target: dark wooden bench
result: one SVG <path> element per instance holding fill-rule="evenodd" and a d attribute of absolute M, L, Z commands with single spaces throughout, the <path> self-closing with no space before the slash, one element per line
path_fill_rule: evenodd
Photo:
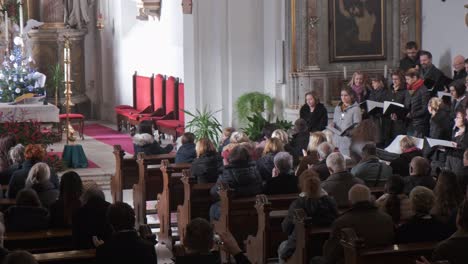
<path fill-rule="evenodd" d="M 132 189 L 133 185 L 138 182 L 138 164 L 136 159 L 132 157 L 130 158 L 124 158 L 125 152 L 120 145 L 114 145 L 114 151 L 113 151 L 115 159 L 115 173 L 113 177 L 111 177 L 111 194 L 114 202 L 123 201 L 123 189 Z M 146 156 L 146 158 L 154 159 L 154 164 L 159 164 L 162 160 L 166 159 L 172 162 L 175 160 L 175 153 L 168 153 L 170 154 L 165 154 Z"/>
<path fill-rule="evenodd" d="M 345 264 L 372 264 L 370 263 L 392 264 L 396 263 L 401 264 L 414 264 L 416 259 L 420 259 L 420 256 L 430 257 L 438 242 L 408 243 L 410 244 L 398 244 L 380 247 L 368 248 L 365 247 L 365 241 L 359 238 L 353 229 L 349 228 L 344 228 L 342 231 L 342 237 L 340 243 L 344 248 Z"/>
<path fill-rule="evenodd" d="M 179 239 L 183 242 L 185 235 L 186 226 L 189 224 L 192 219 L 199 217 L 209 219 L 209 209 L 213 201 L 213 200 L 210 194 L 210 190 L 216 183 L 201 183 L 203 184 L 196 183 L 196 179 L 191 177 L 191 170 L 183 170 L 183 177 L 180 179 L 183 185 L 184 192 L 184 196 L 183 203 L 177 207 L 177 220 Z"/>
<path fill-rule="evenodd" d="M 60 251 L 70 250 L 74 248 L 73 247 L 72 233 L 71 229 L 52 229 L 48 230 L 27 232 L 6 232 L 4 239 L 4 247 L 10 250 L 15 250 L 19 249 L 26 250 L 33 253 L 38 253 Z"/>
<path fill-rule="evenodd" d="M 95 262 L 96 253 L 96 249 L 89 249 L 87 250 L 78 250 L 66 251 L 46 253 L 33 254 L 34 258 L 36 259 L 38 263 L 63 264 L 87 264 Z"/>

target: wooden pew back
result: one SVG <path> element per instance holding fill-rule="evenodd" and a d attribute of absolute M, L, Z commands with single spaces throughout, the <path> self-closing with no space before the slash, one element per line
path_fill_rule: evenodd
<path fill-rule="evenodd" d="M 89 249 L 87 250 L 80 250 L 66 251 L 46 253 L 33 254 L 34 258 L 36 259 L 38 263 L 57 264 L 85 264 L 94 263 L 96 255 L 96 249 Z"/>
<path fill-rule="evenodd" d="M 51 229 L 47 230 L 28 232 L 6 232 L 4 239 L 4 247 L 10 250 L 15 250 L 19 249 L 26 250 L 33 253 L 37 253 L 58 251 L 69 250 L 73 249 L 72 231 L 69 229 Z"/>

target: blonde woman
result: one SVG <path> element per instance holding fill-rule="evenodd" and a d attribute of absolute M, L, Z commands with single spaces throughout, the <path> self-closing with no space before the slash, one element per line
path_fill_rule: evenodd
<path fill-rule="evenodd" d="M 351 80 L 348 84 L 349 87 L 355 92 L 356 96 L 356 100 L 359 104 L 360 103 L 368 99 L 369 95 L 369 89 L 366 76 L 363 72 L 357 71 L 358 72 L 354 72 Z"/>
<path fill-rule="evenodd" d="M 257 160 L 257 168 L 261 176 L 263 181 L 265 181 L 271 178 L 272 176 L 272 171 L 274 167 L 274 158 L 276 154 L 282 151 L 284 151 L 284 147 L 283 143 L 280 139 L 276 138 L 269 138 L 271 139 L 267 139 L 263 153 L 262 157 Z"/>
<path fill-rule="evenodd" d="M 303 154 L 304 156 L 296 170 L 296 176 L 297 176 L 301 175 L 303 171 L 307 170 L 309 166 L 317 164 L 319 162 L 319 158 L 317 150 L 318 146 L 322 143 L 327 141 L 327 139 L 324 133 L 322 132 L 315 132 L 310 134 L 307 150 L 303 150 Z"/>
<path fill-rule="evenodd" d="M 217 181 L 218 176 L 222 171 L 222 161 L 221 157 L 217 152 L 213 142 L 206 138 L 201 138 L 196 144 L 196 152 L 197 156 L 192 163 L 191 169 L 191 173 L 194 178 L 196 178 L 198 183 L 213 183 Z"/>

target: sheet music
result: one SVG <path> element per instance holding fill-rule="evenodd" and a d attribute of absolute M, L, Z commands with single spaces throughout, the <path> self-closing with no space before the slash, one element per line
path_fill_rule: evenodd
<path fill-rule="evenodd" d="M 400 142 L 402 138 L 406 136 L 407 135 L 398 135 L 386 149 L 385 147 L 385 151 L 392 153 L 399 154 L 401 154 Z M 421 138 L 411 137 L 415 144 L 419 149 L 423 149 L 424 144 L 424 140 Z"/>
<path fill-rule="evenodd" d="M 442 140 L 429 138 L 426 138 L 426 139 L 428 143 L 431 148 L 436 146 L 440 146 L 445 147 L 454 148 L 456 147 L 456 143 L 451 141 Z"/>
<path fill-rule="evenodd" d="M 366 101 L 367 107 L 367 111 L 370 112 L 375 108 L 382 108 L 384 107 L 384 103 L 379 102 L 375 101 L 368 100 Z"/>
<path fill-rule="evenodd" d="M 402 104 L 394 102 L 388 101 L 384 101 L 383 106 L 383 112 L 385 113 L 389 106 L 391 105 L 395 105 L 402 108 L 404 108 L 406 107 Z"/>
<path fill-rule="evenodd" d="M 437 94 L 438 98 L 442 99 L 442 97 L 447 96 L 451 98 L 452 98 L 452 97 L 450 93 L 442 92 L 438 91 L 440 92 L 437 92 Z"/>

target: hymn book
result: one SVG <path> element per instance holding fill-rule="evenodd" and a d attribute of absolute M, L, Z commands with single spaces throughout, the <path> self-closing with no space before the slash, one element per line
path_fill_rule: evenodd
<path fill-rule="evenodd" d="M 334 125 L 330 125 L 325 128 L 329 130 L 334 134 L 335 134 L 339 136 L 346 136 L 347 132 L 348 132 L 356 126 L 356 124 L 354 124 L 350 126 L 343 130 L 340 129 L 333 124 Z"/>
<path fill-rule="evenodd" d="M 396 154 L 401 154 L 400 142 L 403 137 L 405 137 L 405 135 L 398 135 L 386 149 L 385 147 L 385 151 Z M 416 147 L 422 150 L 424 145 L 424 141 L 422 138 L 410 137 L 413 141 L 415 143 Z"/>
<path fill-rule="evenodd" d="M 438 139 L 428 138 L 426 136 L 426 141 L 427 145 L 431 148 L 437 147 L 441 147 L 456 148 L 458 144 L 452 141 L 442 140 Z"/>
<path fill-rule="evenodd" d="M 382 114 L 383 113 L 384 103 L 379 102 L 370 100 L 366 100 L 360 104 L 360 107 L 366 110 L 366 112 L 370 115 Z"/>
<path fill-rule="evenodd" d="M 387 101 L 384 102 L 383 111 L 384 115 L 387 115 L 396 114 L 398 119 L 400 120 L 405 118 L 409 111 L 404 105 L 399 103 Z"/>

